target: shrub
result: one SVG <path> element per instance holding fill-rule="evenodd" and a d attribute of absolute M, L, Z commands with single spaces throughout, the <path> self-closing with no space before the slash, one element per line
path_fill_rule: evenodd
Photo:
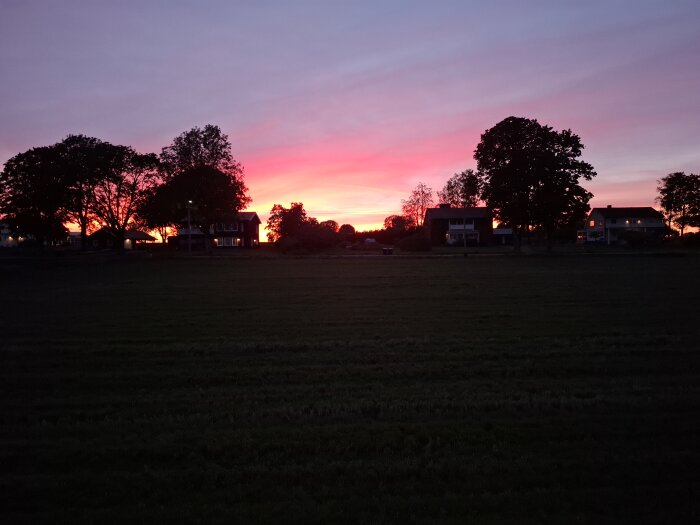
<path fill-rule="evenodd" d="M 432 250 L 432 246 L 430 241 L 423 232 L 420 232 L 404 238 L 397 242 L 396 245 L 401 251 L 412 252 L 424 252 Z"/>

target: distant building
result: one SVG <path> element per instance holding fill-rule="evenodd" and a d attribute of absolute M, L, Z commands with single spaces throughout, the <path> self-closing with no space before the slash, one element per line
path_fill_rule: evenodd
<path fill-rule="evenodd" d="M 88 246 L 92 248 L 105 249 L 113 249 L 117 248 L 117 234 L 109 228 L 104 227 L 91 234 L 88 238 Z M 124 233 L 123 249 L 128 250 L 141 248 L 148 244 L 156 241 L 155 238 L 144 232 L 136 230 L 129 230 Z"/>
<path fill-rule="evenodd" d="M 8 225 L 4 223 L 0 223 L 0 247 L 12 247 L 17 245 L 17 239 L 14 238 L 10 229 Z"/>
<path fill-rule="evenodd" d="M 452 246 L 477 245 L 489 244 L 492 240 L 493 230 L 491 209 L 484 207 L 454 208 L 447 205 L 441 205 L 437 208 L 430 208 L 426 211 L 424 226 L 432 245 L 437 246 L 443 245 Z"/>
<path fill-rule="evenodd" d="M 255 212 L 240 212 L 234 220 L 226 223 L 217 223 L 210 226 L 210 234 L 213 238 L 214 245 L 219 248 L 234 247 L 243 247 L 250 248 L 259 246 L 259 228 L 261 221 Z"/>
<path fill-rule="evenodd" d="M 261 221 L 256 212 L 241 212 L 231 220 L 210 225 L 208 237 L 199 228 L 193 227 L 190 233 L 186 227 L 178 229 L 178 236 L 168 238 L 168 243 L 175 246 L 180 250 L 188 250 L 190 245 L 192 250 L 203 250 L 207 248 L 207 244 L 214 248 L 253 248 L 259 246 L 259 230 Z"/>
<path fill-rule="evenodd" d="M 608 244 L 624 240 L 624 236 L 629 232 L 636 232 L 650 237 L 663 236 L 667 230 L 663 215 L 652 207 L 613 207 L 609 205 L 604 208 L 593 208 L 588 215 L 584 230 L 578 231 L 578 240 L 582 242 L 599 242 Z"/>

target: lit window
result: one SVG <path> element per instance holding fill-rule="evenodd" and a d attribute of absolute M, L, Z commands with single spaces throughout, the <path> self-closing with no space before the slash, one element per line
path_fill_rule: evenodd
<path fill-rule="evenodd" d="M 591 220 L 589 223 L 589 227 L 591 227 L 591 228 L 595 227 L 595 220 Z"/>

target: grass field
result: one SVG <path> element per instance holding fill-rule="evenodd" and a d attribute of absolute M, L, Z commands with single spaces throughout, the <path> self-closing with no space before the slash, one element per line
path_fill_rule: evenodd
<path fill-rule="evenodd" d="M 156 522 L 247 523 L 699 523 L 700 517 L 700 257 L 604 256 L 573 257 L 269 258 L 62 260 L 0 260 L 2 274 L 0 440 L 2 523 Z"/>

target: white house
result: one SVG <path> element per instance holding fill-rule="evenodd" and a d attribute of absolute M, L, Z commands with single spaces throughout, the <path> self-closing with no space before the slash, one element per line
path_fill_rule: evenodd
<path fill-rule="evenodd" d="M 666 231 L 666 226 L 663 215 L 652 207 L 613 207 L 609 205 L 604 208 L 592 208 L 586 220 L 585 229 L 579 232 L 579 239 L 586 242 L 604 242 L 609 244 L 623 239 L 625 233 L 634 231 L 650 235 L 663 235 Z"/>

